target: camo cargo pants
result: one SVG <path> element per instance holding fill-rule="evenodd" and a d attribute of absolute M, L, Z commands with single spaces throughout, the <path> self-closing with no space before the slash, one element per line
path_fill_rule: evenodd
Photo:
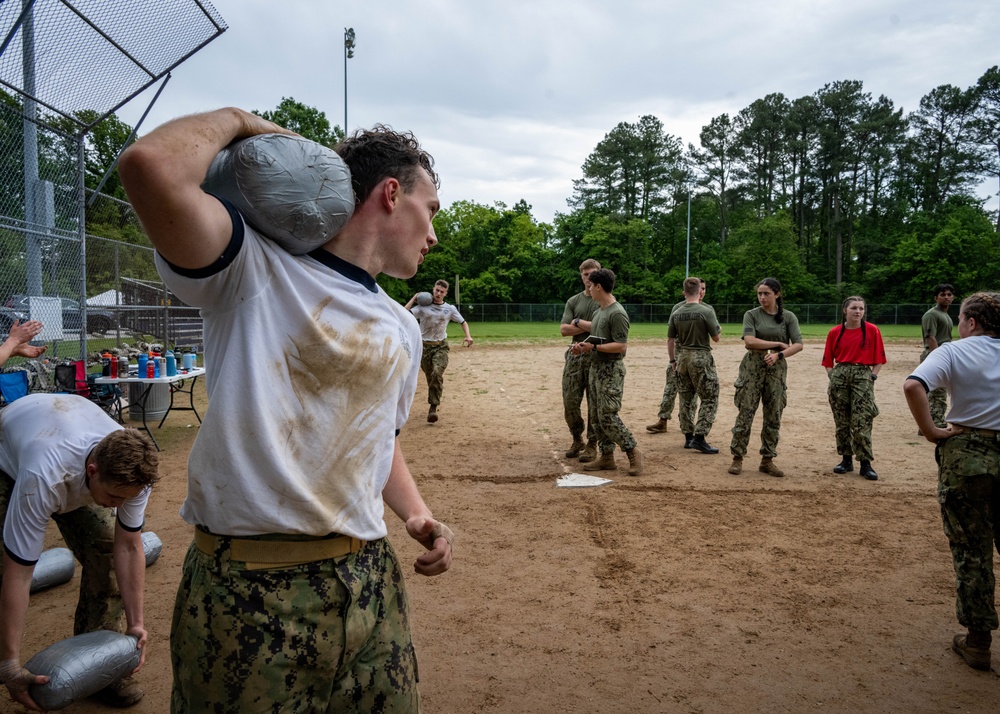
<path fill-rule="evenodd" d="M 873 461 L 872 434 L 873 419 L 880 413 L 875 401 L 874 382 L 871 378 L 871 369 L 865 365 L 838 364 L 831 370 L 828 388 L 828 396 L 835 423 L 837 453 L 843 456 L 855 456 L 862 461 Z"/>
<path fill-rule="evenodd" d="M 708 350 L 696 350 L 686 349 L 678 352 L 677 377 L 677 386 L 680 397 L 679 419 L 681 431 L 686 434 L 708 436 L 715 421 L 718 406 L 719 388 L 718 378 L 712 352 Z M 694 418 L 695 406 L 698 397 L 701 401 L 696 424 Z"/>
<path fill-rule="evenodd" d="M 407 596 L 399 563 L 386 538 L 368 543 L 355 555 L 272 569 L 248 570 L 243 562 L 231 560 L 229 539 L 221 539 L 212 556 L 192 544 L 185 559 L 171 628 L 171 657 L 174 677 L 171 705 L 173 714 L 265 712 L 281 713 L 390 712 L 419 712 L 417 665 L 409 627 Z"/>
<path fill-rule="evenodd" d="M 768 366 L 764 361 L 765 353 L 748 351 L 741 362 L 735 386 L 734 402 L 739 411 L 736 422 L 732 430 L 733 436 L 730 447 L 732 455 L 742 458 L 746 454 L 752 424 L 758 405 L 763 405 L 763 419 L 760 454 L 765 457 L 774 458 L 777 454 L 776 448 L 778 443 L 782 411 L 787 404 L 786 387 L 787 363 L 782 359 L 773 366 Z"/>
<path fill-rule="evenodd" d="M 565 420 L 574 439 L 581 438 L 586 429 L 587 441 L 594 440 L 594 426 L 596 419 L 594 400 L 588 398 L 587 403 L 588 417 L 585 424 L 581 411 L 582 401 L 587 392 L 591 359 L 590 353 L 574 355 L 567 349 L 565 359 L 562 381 L 562 391 Z"/>
<path fill-rule="evenodd" d="M 930 412 L 935 425 L 942 429 L 947 428 L 946 416 L 947 408 L 947 391 L 944 387 L 929 391 L 927 396 L 930 408 Z M 929 352 L 926 348 L 920 355 L 920 362 L 923 362 Z"/>
<path fill-rule="evenodd" d="M 668 364 L 666 370 L 665 383 L 658 415 L 659 419 L 670 420 L 678 391 L 676 371 L 674 365 Z"/>
<path fill-rule="evenodd" d="M 601 454 L 613 452 L 616 444 L 624 451 L 630 451 L 636 447 L 636 441 L 631 433 L 618 416 L 621 407 L 626 369 L 623 360 L 595 360 L 591 363 L 588 397 L 594 396 L 596 416 L 595 434 Z"/>
<path fill-rule="evenodd" d="M 998 618 L 995 605 L 995 581 L 993 569 L 994 549 L 1000 550 L 1000 434 L 981 430 L 952 436 L 937 447 L 939 470 L 938 494 L 944 529 L 950 545 L 956 577 L 956 614 L 960 624 L 972 630 L 997 630 Z"/>
<path fill-rule="evenodd" d="M 73 634 L 77 635 L 100 630 L 125 631 L 124 609 L 113 567 L 113 552 L 115 516 L 114 510 L 94 505 L 80 508 L 68 513 L 52 515 L 67 546 L 82 565 L 80 593 L 75 613 Z M 0 471 L 0 525 L 6 521 L 8 505 L 16 482 L 6 474 Z M 0 578 L 3 572 L 2 558 L 0 560 Z M 0 548 L 2 548 L 2 532 L 0 532 Z"/>
<path fill-rule="evenodd" d="M 449 348 L 446 340 L 439 342 L 423 342 L 423 348 L 421 362 L 421 368 L 425 375 L 428 385 L 428 404 L 435 406 L 440 405 L 443 391 L 443 374 L 449 364 Z"/>

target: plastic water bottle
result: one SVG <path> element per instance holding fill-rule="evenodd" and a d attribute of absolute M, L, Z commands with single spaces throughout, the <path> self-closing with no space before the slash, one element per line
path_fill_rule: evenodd
<path fill-rule="evenodd" d="M 146 378 L 151 379 L 155 378 L 155 362 L 151 357 L 147 362 Z"/>
<path fill-rule="evenodd" d="M 171 378 L 177 374 L 176 359 L 174 354 L 171 350 L 166 353 L 166 375 Z"/>
<path fill-rule="evenodd" d="M 109 369 L 109 376 L 112 378 L 118 378 L 118 359 L 112 355 L 108 355 Z"/>
<path fill-rule="evenodd" d="M 182 361 L 183 369 L 187 371 L 194 369 L 195 356 L 192 352 L 187 352 L 183 354 Z"/>
<path fill-rule="evenodd" d="M 108 352 L 103 353 L 101 358 L 102 368 L 102 376 L 109 377 L 111 376 L 111 365 L 110 367 L 111 356 Z"/>
<path fill-rule="evenodd" d="M 161 364 L 162 358 L 158 356 L 153 356 L 154 371 L 153 378 L 160 378 L 161 374 Z"/>
<path fill-rule="evenodd" d="M 145 353 L 141 353 L 138 357 L 138 371 L 137 376 L 140 378 L 144 378 L 147 373 L 147 369 L 148 357 Z"/>

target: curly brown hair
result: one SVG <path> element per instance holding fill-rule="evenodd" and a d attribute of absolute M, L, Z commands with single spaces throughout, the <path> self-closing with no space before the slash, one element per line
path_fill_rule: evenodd
<path fill-rule="evenodd" d="M 416 184 L 421 167 L 427 172 L 436 188 L 440 188 L 439 176 L 433 170 L 434 161 L 430 154 L 423 150 L 412 133 L 395 131 L 385 125 L 379 124 L 368 130 L 359 130 L 333 148 L 350 169 L 357 205 L 364 203 L 378 184 L 386 178 L 396 178 L 405 190 L 411 190 Z"/>
<path fill-rule="evenodd" d="M 985 333 L 994 337 L 1000 337 L 1000 293 L 981 291 L 968 296 L 961 304 L 961 312 L 967 319 L 971 318 L 976 320 L 977 324 L 981 326 Z"/>
<path fill-rule="evenodd" d="M 117 486 L 124 487 L 150 487 L 159 480 L 158 467 L 158 452 L 150 439 L 140 431 L 135 429 L 121 429 L 109 434 L 97 444 L 91 453 L 91 457 L 102 479 Z"/>

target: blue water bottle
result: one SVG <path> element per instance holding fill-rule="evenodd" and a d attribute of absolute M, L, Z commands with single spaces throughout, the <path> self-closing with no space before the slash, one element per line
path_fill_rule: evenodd
<path fill-rule="evenodd" d="M 161 375 L 161 359 L 158 355 L 153 357 L 154 368 L 154 372 L 153 376 L 158 379 Z"/>
<path fill-rule="evenodd" d="M 166 356 L 166 373 L 167 377 L 174 377 L 177 373 L 176 359 L 173 351 L 167 351 Z"/>
<path fill-rule="evenodd" d="M 191 371 L 194 367 L 195 361 L 195 355 L 190 352 L 185 352 L 182 357 L 183 363 L 183 369 L 187 371 Z"/>
<path fill-rule="evenodd" d="M 145 353 L 140 353 L 138 357 L 138 376 L 141 378 L 145 378 L 147 373 L 147 369 L 148 357 Z"/>

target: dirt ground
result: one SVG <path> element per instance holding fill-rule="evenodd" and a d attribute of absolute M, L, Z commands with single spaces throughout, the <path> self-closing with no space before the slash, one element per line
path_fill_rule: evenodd
<path fill-rule="evenodd" d="M 713 457 L 684 450 L 675 418 L 668 434 L 651 435 L 643 427 L 656 419 L 666 360 L 664 342 L 643 342 L 631 346 L 622 415 L 646 456 L 646 472 L 638 478 L 607 471 L 614 483 L 598 488 L 555 488 L 556 478 L 581 467 L 562 456 L 569 443 L 559 395 L 563 347 L 533 345 L 453 347 L 439 423 L 426 424 L 423 381 L 401 442 L 427 503 L 458 533 L 453 569 L 439 578 L 409 577 L 424 712 L 505 712 L 996 712 L 1000 706 L 1000 676 L 972 671 L 949 649 L 955 621 L 953 570 L 936 503 L 933 446 L 917 437 L 900 386 L 918 359 L 917 343 L 893 343 L 876 389 L 880 412 L 874 435 L 878 483 L 831 473 L 837 459 L 819 342 L 789 360 L 789 396 L 777 462 L 787 473 L 781 480 L 756 472 L 759 415 L 743 475 L 727 475 L 733 387 L 742 348 L 737 338 L 725 338 L 715 353 L 722 386 L 717 425 L 708 439 L 722 451 Z M 164 541 L 163 556 L 147 571 L 146 622 L 151 635 L 147 664 L 139 676 L 148 696 L 132 712 L 159 714 L 168 710 L 170 679 L 168 640 L 172 604 L 191 530 L 177 515 L 185 491 L 186 455 L 197 428 L 190 413 L 173 413 L 157 436 L 163 449 L 163 480 L 151 500 L 147 526 Z M 23 658 L 70 634 L 76 590 L 71 584 L 32 596 Z M 391 515 L 390 535 L 404 561 L 420 554 Z M 80 703 L 69 711 L 98 712 L 94 704 Z M 16 709 L 3 697 L 0 712 Z M 48 546 L 61 544 L 53 528 Z"/>

